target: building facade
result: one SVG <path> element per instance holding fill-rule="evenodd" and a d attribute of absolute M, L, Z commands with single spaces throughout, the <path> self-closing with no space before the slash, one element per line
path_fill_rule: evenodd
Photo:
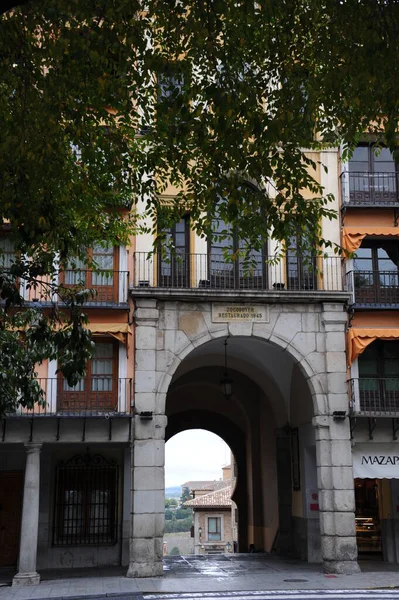
<path fill-rule="evenodd" d="M 357 252 L 357 258 L 299 256 L 292 240 L 286 255 L 277 263 L 264 260 L 276 250 L 272 243 L 254 258 L 255 266 L 248 275 L 239 261 L 226 262 L 222 246 L 194 235 L 188 215 L 171 230 L 178 256 L 148 255 L 154 239 L 142 234 L 128 247 L 103 251 L 104 269 L 115 264 L 114 276 L 87 274 L 99 295 L 87 308 L 97 346 L 85 380 L 72 390 L 58 377 L 54 363 L 39 366 L 48 404 L 46 409 L 8 414 L 1 422 L 0 479 L 1 526 L 6 525 L 5 543 L 0 545 L 0 566 L 19 566 L 14 584 L 38 583 L 41 568 L 126 564 L 128 577 L 162 575 L 162 548 L 164 525 L 164 445 L 174 435 L 186 429 L 203 428 L 218 434 L 230 447 L 236 463 L 236 482 L 232 498 L 238 512 L 237 551 L 248 552 L 250 548 L 324 564 L 326 573 L 356 573 L 358 552 L 378 551 L 385 560 L 397 562 L 398 535 L 397 434 L 399 418 L 397 344 L 399 328 L 397 210 L 398 204 L 396 167 L 385 150 L 376 158 L 368 146 L 361 146 L 348 164 L 341 164 L 339 149 L 333 148 L 311 156 L 329 167 L 315 174 L 328 193 L 333 193 L 339 221 L 322 220 L 323 237 Z M 82 274 L 62 273 L 66 285 L 75 283 Z M 169 187 L 164 194 L 166 199 L 177 192 Z M 126 281 L 122 272 L 129 273 L 129 293 Z"/>
<path fill-rule="evenodd" d="M 351 295 L 349 310 L 348 348 L 349 384 L 356 504 L 356 527 L 359 552 L 363 554 L 378 554 L 390 562 L 398 562 L 398 507 L 399 489 L 398 485 L 399 465 L 397 438 L 399 399 L 399 373 L 398 220 L 398 183 L 397 166 L 388 148 L 379 148 L 376 152 L 372 143 L 364 142 L 357 147 L 350 161 L 345 165 L 342 174 L 342 205 L 343 245 L 356 256 L 346 264 L 348 285 Z"/>
<path fill-rule="evenodd" d="M 134 350 L 132 319 L 132 302 L 129 296 L 129 281 L 132 277 L 132 248 L 97 246 L 89 251 L 101 268 L 94 273 L 79 265 L 59 273 L 59 280 L 66 286 L 81 284 L 96 291 L 85 306 L 95 345 L 94 356 L 88 363 L 86 377 L 71 388 L 57 371 L 56 361 L 48 361 L 38 366 L 39 380 L 47 402 L 45 407 L 37 407 L 33 410 L 21 409 L 5 415 L 1 423 L 0 468 L 0 528 L 2 535 L 0 546 L 0 566 L 18 569 L 12 583 L 19 585 L 38 583 L 40 569 L 128 564 L 130 532 L 130 471 L 131 459 Z M 22 290 L 30 306 L 39 306 L 45 311 L 50 307 L 52 299 L 41 293 L 40 285 L 36 290 Z M 5 235 L 0 243 L 7 252 L 6 259 L 12 262 L 12 249 Z"/>

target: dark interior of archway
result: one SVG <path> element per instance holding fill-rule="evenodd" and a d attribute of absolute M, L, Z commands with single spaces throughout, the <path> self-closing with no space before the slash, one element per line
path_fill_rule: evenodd
<path fill-rule="evenodd" d="M 234 455 L 237 467 L 237 483 L 231 499 L 237 504 L 239 517 L 238 528 L 238 545 L 240 553 L 248 550 L 248 540 L 247 521 L 248 517 L 247 494 L 246 453 L 245 437 L 243 433 L 237 426 L 224 416 L 205 410 L 194 410 L 176 413 L 169 416 L 166 431 L 166 442 L 175 435 L 183 431 L 191 429 L 203 429 L 215 434 L 222 438 L 230 448 Z"/>

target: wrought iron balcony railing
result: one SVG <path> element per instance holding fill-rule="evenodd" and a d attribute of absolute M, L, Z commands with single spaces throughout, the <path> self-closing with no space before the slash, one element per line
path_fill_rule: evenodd
<path fill-rule="evenodd" d="M 363 305 L 368 307 L 377 306 L 377 307 L 399 305 L 399 276 L 398 271 L 366 271 L 352 271 L 347 274 L 347 283 L 348 291 L 352 292 L 354 296 L 354 301 L 356 305 Z"/>
<path fill-rule="evenodd" d="M 344 206 L 399 206 L 399 197 L 398 193 L 399 185 L 398 174 L 394 172 L 342 172 L 341 177 L 342 201 Z"/>
<path fill-rule="evenodd" d="M 399 416 L 399 376 L 395 378 L 355 378 L 350 380 L 351 410 L 353 414 L 361 416 L 386 417 L 395 417 Z"/>
<path fill-rule="evenodd" d="M 114 304 L 126 304 L 128 301 L 129 277 L 128 271 L 113 271 L 103 270 L 99 271 L 83 270 L 67 270 L 60 273 L 59 280 L 64 286 L 69 287 L 80 285 L 93 289 L 94 294 L 88 298 L 87 304 L 101 305 Z"/>
<path fill-rule="evenodd" d="M 137 288 L 163 288 L 227 290 L 249 290 L 282 292 L 291 291 L 344 291 L 341 267 L 341 259 L 337 257 L 319 257 L 302 259 L 298 257 L 289 257 L 276 262 L 274 257 L 256 255 L 246 266 L 242 261 L 229 262 L 222 254 L 181 254 L 166 258 L 156 254 L 150 255 L 144 252 L 136 252 L 134 258 L 135 272 L 133 285 Z"/>
<path fill-rule="evenodd" d="M 113 415 L 118 416 L 130 414 L 132 409 L 132 378 L 115 378 L 111 376 L 98 376 L 89 378 L 83 378 L 75 387 L 70 387 L 63 378 L 38 378 L 39 383 L 44 393 L 45 406 L 36 405 L 32 410 L 20 406 L 15 413 L 10 413 L 9 416 L 28 416 L 32 417 L 45 416 L 108 416 Z"/>
<path fill-rule="evenodd" d="M 31 302 L 49 302 L 52 300 L 58 300 L 60 299 L 52 296 L 51 287 L 51 283 L 59 283 L 67 288 L 72 288 L 76 286 L 83 286 L 83 288 L 93 290 L 93 294 L 89 296 L 85 304 L 95 306 L 124 305 L 128 303 L 129 278 L 129 271 L 112 271 L 104 270 L 100 271 L 82 270 L 66 270 L 59 273 L 58 278 L 52 279 L 48 276 L 41 278 L 42 283 L 39 282 L 37 286 L 26 290 L 26 294 L 22 291 L 25 299 Z"/>

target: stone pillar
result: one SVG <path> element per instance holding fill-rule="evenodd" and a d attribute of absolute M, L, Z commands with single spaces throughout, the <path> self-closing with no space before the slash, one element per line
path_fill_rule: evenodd
<path fill-rule="evenodd" d="M 164 513 L 164 456 L 166 417 L 156 405 L 156 389 L 157 385 L 156 358 L 158 319 L 157 301 L 150 299 L 137 299 L 135 316 L 136 326 L 135 393 L 135 415 L 134 438 L 131 461 L 132 468 L 131 489 L 131 529 L 128 577 L 148 577 L 159 576 L 163 574 L 162 558 L 163 554 Z"/>
<path fill-rule="evenodd" d="M 357 549 L 355 525 L 355 502 L 349 417 L 348 419 L 349 403 L 347 388 L 347 378 L 345 344 L 346 315 L 343 304 L 323 304 L 322 322 L 324 326 L 325 352 L 325 365 L 326 403 L 324 407 L 319 405 L 319 414 L 313 418 L 315 429 L 317 465 L 317 476 L 319 492 L 319 510 L 322 556 L 325 572 L 350 574 L 360 571 L 357 561 Z M 333 416 L 336 411 L 341 411 L 343 418 Z"/>
<path fill-rule="evenodd" d="M 314 417 L 313 422 L 315 427 L 317 464 L 317 474 L 319 493 L 319 511 L 322 555 L 325 573 L 352 574 L 360 571 L 357 561 L 357 549 L 355 525 L 355 504 L 351 449 L 348 420 L 334 423 L 331 416 Z"/>
<path fill-rule="evenodd" d="M 40 583 L 40 576 L 36 571 L 37 546 L 38 540 L 39 508 L 40 480 L 40 453 L 42 445 L 34 443 L 25 444 L 26 450 L 26 462 L 24 483 L 23 504 L 21 527 L 19 562 L 19 570 L 13 580 L 13 586 L 36 585 Z"/>

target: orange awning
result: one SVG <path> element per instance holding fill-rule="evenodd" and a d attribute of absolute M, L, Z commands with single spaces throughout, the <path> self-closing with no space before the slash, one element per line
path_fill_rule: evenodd
<path fill-rule="evenodd" d="M 91 321 L 88 325 L 88 329 L 95 335 L 111 335 L 122 343 L 126 343 L 128 334 L 132 334 L 131 328 L 128 323 L 91 323 Z"/>
<path fill-rule="evenodd" d="M 367 346 L 377 339 L 394 340 L 399 339 L 399 328 L 377 327 L 359 328 L 353 327 L 349 329 L 348 336 L 348 362 L 349 366 L 352 365 L 353 361 L 361 354 L 363 353 Z"/>
<path fill-rule="evenodd" d="M 351 252 L 355 252 L 360 246 L 363 240 L 367 236 L 395 236 L 399 237 L 399 227 L 375 226 L 369 225 L 367 226 L 361 226 L 357 227 L 353 226 L 343 228 L 343 235 L 342 244 L 345 249 Z"/>

